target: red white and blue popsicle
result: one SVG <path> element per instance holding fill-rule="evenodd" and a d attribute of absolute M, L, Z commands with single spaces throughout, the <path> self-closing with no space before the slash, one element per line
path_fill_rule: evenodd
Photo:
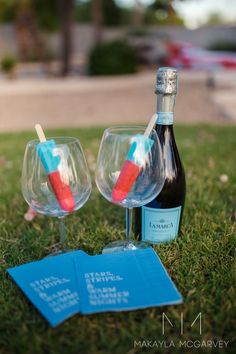
<path fill-rule="evenodd" d="M 75 207 L 75 201 L 69 185 L 64 182 L 61 177 L 60 172 L 58 168 L 61 159 L 60 156 L 55 153 L 57 148 L 56 144 L 54 140 L 48 140 L 47 141 L 41 126 L 38 123 L 35 128 L 39 138 L 40 142 L 37 146 L 37 153 L 47 174 L 49 180 L 54 193 L 59 204 L 62 209 L 67 212 L 72 212 Z"/>
<path fill-rule="evenodd" d="M 155 123 L 157 119 L 157 114 L 154 114 L 151 119 L 146 129 L 144 134 L 137 134 L 132 140 L 131 146 L 121 170 L 118 178 L 113 188 L 112 194 L 112 198 L 113 202 L 119 204 L 127 197 L 140 173 L 145 162 L 145 158 L 151 149 L 154 142 L 149 136 Z"/>

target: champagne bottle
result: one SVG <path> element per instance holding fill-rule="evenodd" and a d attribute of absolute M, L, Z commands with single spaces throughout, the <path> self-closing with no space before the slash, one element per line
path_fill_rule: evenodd
<path fill-rule="evenodd" d="M 135 233 L 142 241 L 146 241 L 155 244 L 170 241 L 176 238 L 180 231 L 181 222 L 183 214 L 186 188 L 184 171 L 176 145 L 173 128 L 173 113 L 178 84 L 177 77 L 177 72 L 175 68 L 163 67 L 157 71 L 157 79 L 155 92 L 157 95 L 157 108 L 158 118 L 155 128 L 160 141 L 164 161 L 165 175 L 165 181 L 162 189 L 158 196 L 150 203 L 140 208 L 135 208 Z"/>

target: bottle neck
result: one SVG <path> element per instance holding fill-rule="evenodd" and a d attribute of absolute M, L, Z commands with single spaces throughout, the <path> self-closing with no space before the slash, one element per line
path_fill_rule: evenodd
<path fill-rule="evenodd" d="M 157 125 L 166 125 L 168 126 L 173 125 L 173 114 L 174 110 L 175 102 L 176 95 L 162 94 L 158 94 L 157 97 L 157 112 L 158 114 Z"/>

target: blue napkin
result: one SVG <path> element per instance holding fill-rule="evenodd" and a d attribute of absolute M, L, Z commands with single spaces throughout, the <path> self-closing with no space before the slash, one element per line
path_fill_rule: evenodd
<path fill-rule="evenodd" d="M 84 260 L 82 259 L 89 257 L 87 254 L 82 251 L 72 251 L 74 252 L 66 253 L 61 255 L 49 257 L 39 261 L 33 262 L 16 267 L 8 269 L 8 272 L 17 284 L 29 299 L 50 324 L 53 328 L 69 317 L 79 312 L 80 308 L 79 296 L 73 260 L 78 258 L 78 264 Z"/>
<path fill-rule="evenodd" d="M 118 311 L 131 310 L 159 306 L 177 304 L 182 303 L 182 298 L 169 276 L 156 253 L 151 247 L 147 249 L 100 255 L 90 257 L 85 257 L 80 262 L 80 257 L 74 258 L 76 272 L 81 303 L 80 304 L 80 312 L 83 314 L 89 314 L 108 311 Z"/>
<path fill-rule="evenodd" d="M 29 299 L 53 327 L 57 325 L 76 313 L 89 314 L 108 311 L 118 311 L 131 310 L 164 305 L 178 304 L 182 302 L 182 298 L 152 247 L 147 249 L 123 252 L 119 253 L 90 256 L 82 251 L 76 251 L 44 259 L 8 269 L 10 275 Z"/>

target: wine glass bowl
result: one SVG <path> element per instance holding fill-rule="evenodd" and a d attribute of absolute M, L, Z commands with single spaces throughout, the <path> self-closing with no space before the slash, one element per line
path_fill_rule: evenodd
<path fill-rule="evenodd" d="M 122 200 L 117 201 L 113 198 L 114 194 L 114 188 L 121 172 L 128 154 L 133 145 L 139 136 L 143 136 L 146 127 L 140 127 L 115 127 L 106 129 L 103 136 L 98 156 L 96 168 L 96 184 L 101 194 L 110 202 L 129 208 L 139 207 L 148 203 L 156 197 L 162 188 L 164 181 L 164 172 L 162 159 L 159 147 L 159 140 L 155 131 L 153 130 L 149 138 L 152 140 L 153 144 L 150 150 L 145 155 L 145 146 L 141 139 L 137 142 L 137 146 L 139 163 L 139 171 L 137 172 L 137 176 L 128 194 Z"/>
<path fill-rule="evenodd" d="M 60 156 L 60 163 L 58 166 L 62 182 L 69 186 L 74 200 L 74 208 L 70 211 L 62 208 L 59 204 L 50 182 L 47 174 L 37 152 L 38 140 L 32 140 L 27 145 L 24 158 L 22 176 L 22 193 L 28 205 L 38 213 L 54 217 L 62 217 L 81 208 L 87 201 L 91 192 L 91 183 L 87 165 L 79 140 L 75 138 L 63 137 L 59 137 L 57 138 L 52 138 L 56 144 L 55 154 Z"/>

